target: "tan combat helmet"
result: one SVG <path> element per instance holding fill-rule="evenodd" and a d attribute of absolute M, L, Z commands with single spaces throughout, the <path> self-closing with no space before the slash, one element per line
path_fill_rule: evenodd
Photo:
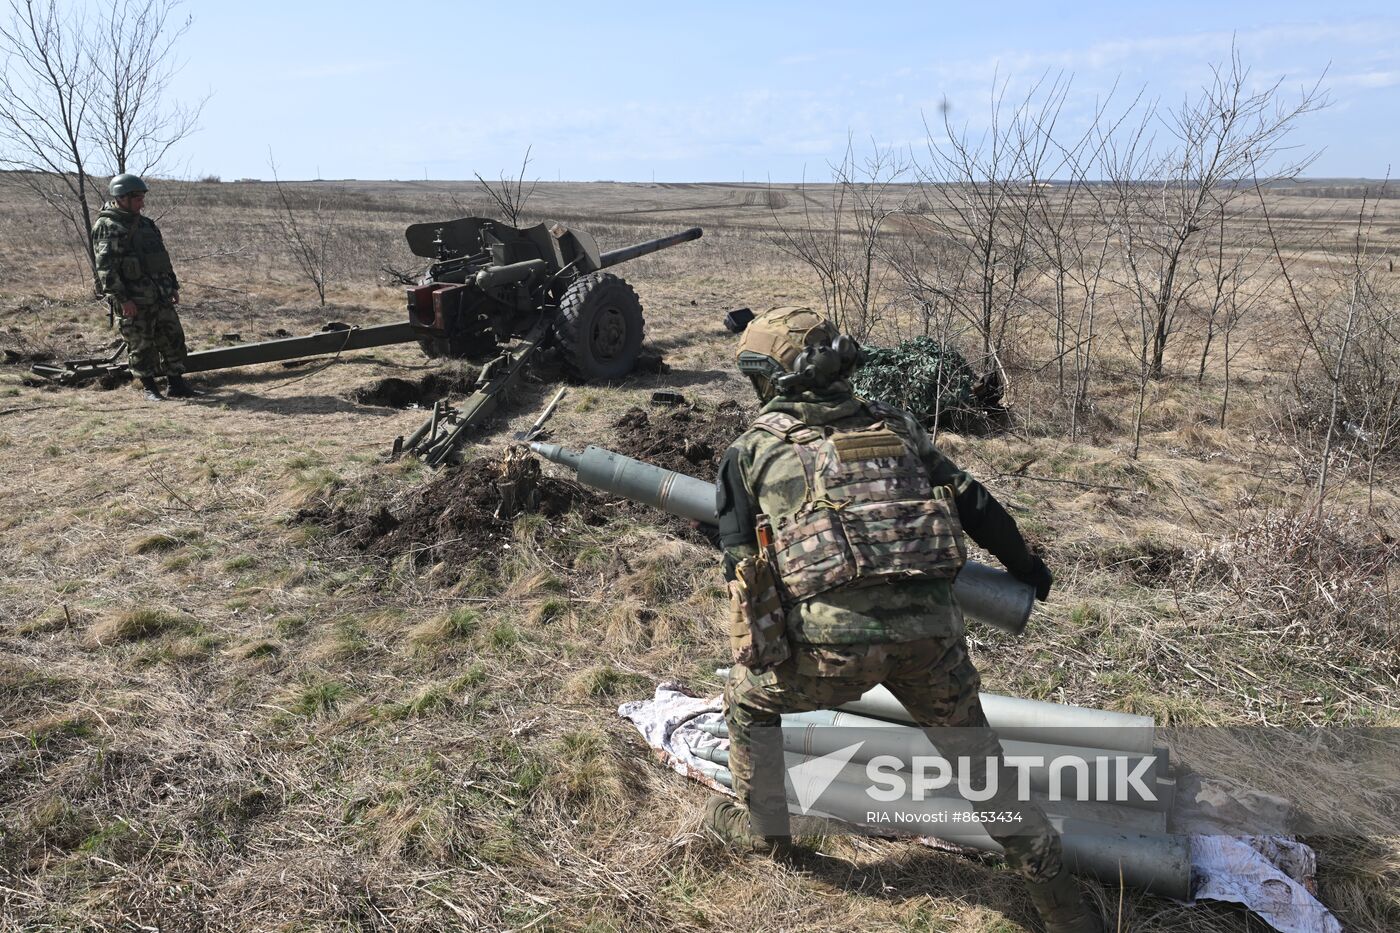
<path fill-rule="evenodd" d="M 802 307 L 773 308 L 754 318 L 746 327 L 740 341 L 737 354 L 739 370 L 750 378 L 761 400 L 766 401 L 783 392 L 820 388 L 848 375 L 861 358 L 860 347 L 854 339 L 840 334 L 834 324 L 813 310 Z"/>

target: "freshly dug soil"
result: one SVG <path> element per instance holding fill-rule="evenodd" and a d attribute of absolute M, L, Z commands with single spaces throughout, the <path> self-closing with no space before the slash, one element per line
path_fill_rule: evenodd
<path fill-rule="evenodd" d="M 446 565 L 443 583 L 453 583 L 468 566 L 489 572 L 501 562 L 504 544 L 510 543 L 514 516 L 530 511 L 555 520 L 570 512 L 579 513 L 587 524 L 603 525 L 611 513 L 601 496 L 575 482 L 541 475 L 538 460 L 520 448 L 512 448 L 501 461 L 482 458 L 448 469 L 395 510 L 382 506 L 369 513 L 352 512 L 341 505 L 321 506 L 300 510 L 295 520 L 325 526 L 353 549 L 387 561 L 410 553 L 418 566 Z"/>
<path fill-rule="evenodd" d="M 710 410 L 695 402 L 677 408 L 644 410 L 637 407 L 630 408 L 612 424 L 619 434 L 618 452 L 662 467 L 711 481 L 716 478 L 719 461 L 726 449 L 747 427 L 754 415 L 732 400 L 726 400 Z"/>
<path fill-rule="evenodd" d="M 415 407 L 430 407 L 439 400 L 453 394 L 465 395 L 471 392 L 476 379 L 475 370 L 458 373 L 431 373 L 418 380 L 412 380 L 395 377 L 387 377 L 355 390 L 350 394 L 353 400 L 362 404 L 403 409 Z"/>

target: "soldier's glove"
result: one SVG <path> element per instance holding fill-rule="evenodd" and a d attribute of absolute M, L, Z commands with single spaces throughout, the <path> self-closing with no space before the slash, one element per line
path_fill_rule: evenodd
<path fill-rule="evenodd" d="M 1014 574 L 1021 581 L 1035 588 L 1037 600 L 1044 601 L 1048 598 L 1053 582 L 1053 577 L 1049 569 L 1040 557 L 1031 554 L 1029 565 Z"/>

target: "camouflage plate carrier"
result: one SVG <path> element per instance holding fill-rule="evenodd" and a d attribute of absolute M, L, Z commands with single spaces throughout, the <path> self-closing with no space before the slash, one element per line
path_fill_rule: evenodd
<path fill-rule="evenodd" d="M 838 588 L 861 587 L 901 578 L 921 577 L 952 579 L 966 562 L 966 548 L 951 489 L 932 487 L 918 452 L 882 419 L 865 429 L 839 431 L 829 436 L 784 412 L 771 412 L 758 418 L 752 426 L 780 438 L 799 461 L 806 480 L 805 498 L 789 513 L 766 516 L 774 525 L 774 562 L 786 602 L 790 605 Z"/>

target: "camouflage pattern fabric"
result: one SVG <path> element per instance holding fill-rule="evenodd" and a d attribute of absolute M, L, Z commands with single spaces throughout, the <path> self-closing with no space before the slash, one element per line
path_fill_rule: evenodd
<path fill-rule="evenodd" d="M 786 620 L 789 638 L 802 644 L 853 644 L 892 642 L 961 635 L 964 619 L 953 598 L 948 574 L 905 574 L 898 572 L 874 579 L 883 585 L 834 588 L 790 606 Z M 930 476 L 958 491 L 970 479 L 941 455 L 912 415 L 842 393 L 831 399 L 777 399 L 765 406 L 763 414 L 782 413 L 805 426 L 821 426 L 824 432 L 858 435 L 869 430 L 880 421 L 919 462 L 924 474 L 922 490 L 931 488 Z M 759 510 L 770 516 L 793 515 L 812 498 L 808 475 L 796 446 L 760 424 L 737 438 L 730 451 Z M 897 533 L 914 552 L 920 567 L 932 554 L 945 561 L 962 547 L 960 530 L 955 534 L 955 511 L 941 500 L 913 517 L 932 538 L 926 542 L 914 542 L 915 535 Z M 875 561 L 876 546 L 895 567 L 900 559 L 887 542 L 856 536 L 869 568 Z M 889 528 L 878 504 L 870 504 L 867 527 L 877 536 Z M 734 561 L 755 553 L 757 548 L 725 546 Z M 848 479 L 858 489 L 862 475 L 856 470 Z M 783 543 L 796 549 L 806 546 L 797 539 Z M 809 570 L 816 575 L 825 571 L 819 564 Z M 789 555 L 801 567 L 796 551 Z M 898 482 L 916 482 L 911 476 Z"/>
<path fill-rule="evenodd" d="M 978 381 L 976 374 L 963 356 L 949 344 L 928 336 L 922 336 L 899 342 L 894 348 L 864 346 L 865 360 L 851 377 L 854 390 L 863 397 L 878 399 L 912 412 L 926 424 L 938 423 L 955 429 L 976 423 L 995 407 L 995 398 L 990 406 L 979 398 L 974 388 Z"/>
<path fill-rule="evenodd" d="M 732 662 L 754 670 L 765 670 L 787 659 L 790 654 L 790 645 L 786 637 L 785 612 L 777 592 L 775 575 L 765 557 L 755 556 L 740 561 L 735 568 L 735 579 L 729 581 L 730 605 L 729 635 Z"/>
<path fill-rule="evenodd" d="M 950 759 L 966 756 L 974 765 L 970 772 L 971 787 L 986 786 L 985 761 L 1002 756 L 996 733 L 989 728 L 979 700 L 980 679 L 961 636 L 871 645 L 795 645 L 790 659 L 763 674 L 735 665 L 724 689 L 724 710 L 730 736 L 729 763 L 737 796 L 749 809 L 755 834 L 769 838 L 790 835 L 783 778 L 785 765 L 781 743 L 776 741 L 782 714 L 832 708 L 857 699 L 876 684 L 884 684 L 923 727 L 959 727 L 936 735 L 937 746 Z M 1020 811 L 1020 824 L 985 824 L 988 833 L 1003 846 L 1008 864 L 1028 880 L 1042 882 L 1057 876 L 1062 865 L 1060 838 L 1037 805 L 1015 800 L 1016 773 L 1001 763 L 997 796 L 981 805 L 988 809 Z"/>
<path fill-rule="evenodd" d="M 844 427 L 825 435 L 784 412 L 768 412 L 755 421 L 753 427 L 784 441 L 789 463 L 772 462 L 769 473 L 801 470 L 806 494 L 791 512 L 792 500 L 776 499 L 783 512 L 767 513 L 776 526 L 776 563 L 785 597 L 792 603 L 841 587 L 872 585 L 893 578 L 919 577 L 952 578 L 966 561 L 962 530 L 947 490 L 934 490 L 915 446 L 881 419 L 866 427 Z M 768 505 L 760 492 L 760 505 Z"/>
<path fill-rule="evenodd" d="M 127 343 L 130 372 L 137 378 L 153 376 L 184 374 L 187 351 L 182 326 L 175 308 L 168 303 L 152 306 L 139 307 L 135 318 L 120 317 L 119 329 Z"/>
<path fill-rule="evenodd" d="M 184 373 L 186 352 L 184 334 L 172 300 L 178 294 L 179 285 L 157 224 L 148 218 L 108 203 L 100 212 L 91 232 L 95 257 L 98 287 L 112 305 L 128 347 L 132 374 L 138 377 Z M 120 305 L 129 300 L 138 308 L 135 318 L 121 317 Z"/>

